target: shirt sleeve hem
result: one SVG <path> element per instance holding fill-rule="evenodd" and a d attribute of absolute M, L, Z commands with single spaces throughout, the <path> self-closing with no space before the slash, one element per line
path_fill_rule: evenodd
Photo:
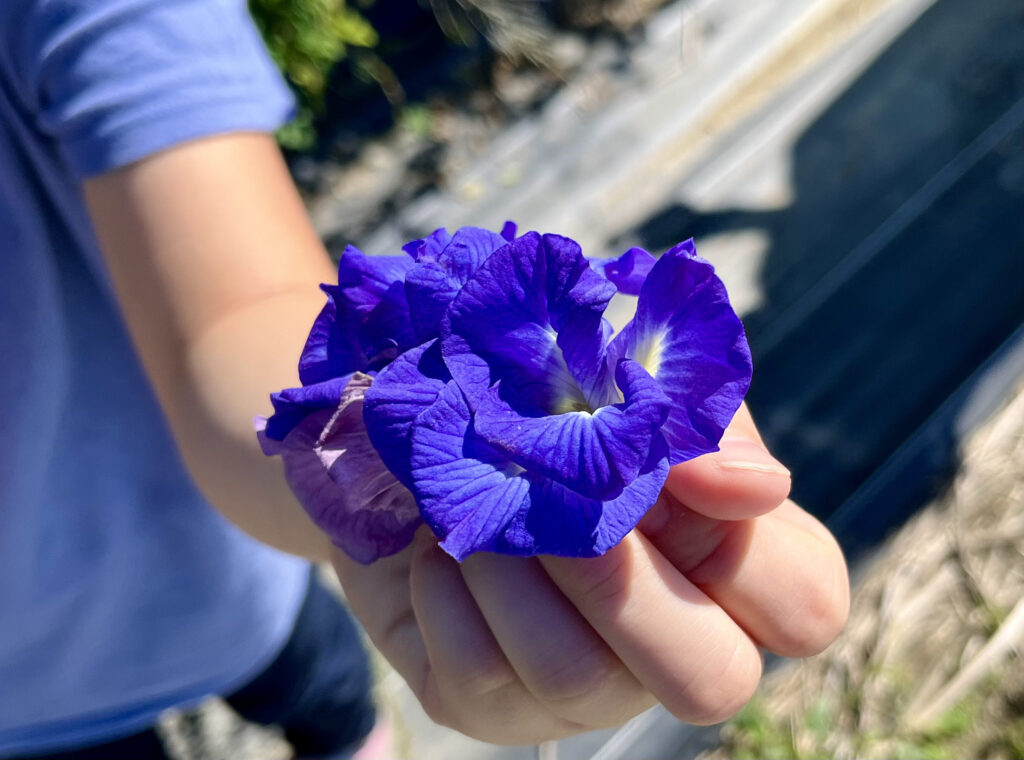
<path fill-rule="evenodd" d="M 250 99 L 228 99 L 220 98 L 203 103 L 192 103 L 185 107 L 171 107 L 139 116 L 104 135 L 103 131 L 82 138 L 64 142 L 62 148 L 69 167 L 77 179 L 84 180 L 129 165 L 157 153 L 197 139 L 236 132 L 273 132 L 295 114 L 290 97 L 279 96 L 257 102 Z"/>

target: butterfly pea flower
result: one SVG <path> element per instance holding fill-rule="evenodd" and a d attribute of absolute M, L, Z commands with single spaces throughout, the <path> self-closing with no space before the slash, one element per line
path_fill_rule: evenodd
<path fill-rule="evenodd" d="M 496 249 L 515 237 L 515 226 L 508 222 L 500 234 L 476 228 L 464 228 L 451 235 L 442 229 L 405 246 L 403 256 L 368 256 L 350 245 L 340 258 L 337 285 L 321 285 L 328 300 L 314 322 L 299 361 L 300 386 L 271 394 L 274 415 L 255 420 L 261 446 L 267 455 L 283 457 L 286 479 L 311 518 L 338 546 L 363 563 L 397 552 L 407 544 L 422 521 L 413 497 L 384 465 L 367 436 L 362 416 L 363 396 L 378 371 L 421 340 L 439 335 L 441 313 L 470 274 Z"/>
<path fill-rule="evenodd" d="M 618 291 L 626 295 L 638 296 L 641 288 L 656 261 L 655 257 L 643 248 L 633 247 L 615 259 L 607 259 L 591 260 L 591 266 L 615 285 Z"/>
<path fill-rule="evenodd" d="M 347 378 L 331 406 L 316 410 L 299 420 L 279 442 L 266 434 L 267 420 L 257 417 L 255 429 L 265 455 L 282 457 L 286 481 L 315 524 L 329 536 L 334 544 L 358 561 L 368 563 L 401 550 L 411 541 L 415 531 L 422 523 L 414 497 L 387 469 L 367 436 L 363 418 L 363 399 L 374 378 L 358 371 Z"/>
<path fill-rule="evenodd" d="M 414 495 L 424 520 L 441 540 L 441 546 L 459 560 L 481 550 L 517 555 L 550 554 L 583 557 L 600 555 L 623 539 L 656 500 L 671 465 L 714 450 L 745 394 L 752 369 L 744 332 L 711 265 L 697 256 L 691 241 L 678 245 L 656 261 L 642 249 L 628 251 L 621 267 L 593 267 L 572 239 L 529 232 L 493 252 L 465 279 L 441 315 L 439 335 L 402 354 L 380 373 L 365 395 L 364 416 L 369 437 L 385 464 Z M 614 338 L 603 313 L 616 289 L 639 294 L 635 318 Z"/>
<path fill-rule="evenodd" d="M 515 225 L 508 221 L 500 234 L 478 228 L 464 227 L 451 236 L 443 227 L 424 239 L 412 241 L 403 247 L 404 256 L 368 256 L 353 246 L 347 246 L 339 261 L 337 285 L 320 285 L 328 300 L 314 321 L 298 363 L 300 386 L 271 394 L 274 413 L 267 421 L 265 435 L 280 442 L 301 419 L 317 410 L 335 407 L 342 390 L 356 371 L 373 375 L 405 350 L 439 334 L 440 315 L 470 274 L 494 251 L 515 236 Z"/>
<path fill-rule="evenodd" d="M 401 550 L 424 520 L 457 560 L 483 550 L 519 555 L 595 556 L 618 544 L 657 499 L 670 465 L 713 451 L 750 384 L 750 357 L 743 330 L 711 265 L 697 256 L 690 240 L 657 259 L 639 247 L 609 261 L 587 261 L 576 242 L 556 235 L 518 234 L 511 222 L 500 233 L 474 228 L 437 232 L 403 246 L 406 256 L 368 258 L 352 247 L 341 257 L 338 286 L 324 286 L 329 301 L 315 322 L 299 363 L 302 386 L 272 395 L 275 414 L 260 425 L 260 439 L 267 454 L 283 456 L 290 485 L 316 523 L 356 560 L 367 562 Z M 636 317 L 616 336 L 603 314 L 615 292 L 638 296 Z"/>

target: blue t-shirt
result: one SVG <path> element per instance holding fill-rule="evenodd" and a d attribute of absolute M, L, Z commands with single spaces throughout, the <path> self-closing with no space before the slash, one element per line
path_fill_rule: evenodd
<path fill-rule="evenodd" d="M 239 0 L 6 0 L 0 4 L 0 755 L 45 751 L 111 739 L 149 726 L 163 709 L 234 689 L 253 677 L 275 657 L 289 634 L 304 592 L 309 565 L 248 538 L 213 511 L 191 485 L 131 346 L 114 300 L 78 186 L 80 181 L 189 139 L 236 130 L 273 130 L 288 115 L 292 102 Z"/>

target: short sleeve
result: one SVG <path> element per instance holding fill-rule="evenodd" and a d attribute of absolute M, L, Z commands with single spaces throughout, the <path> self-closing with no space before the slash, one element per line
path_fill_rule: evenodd
<path fill-rule="evenodd" d="M 182 142 L 220 133 L 239 131 L 273 131 L 290 117 L 294 107 L 291 95 L 263 45 L 242 0 L 39 0 L 30 4 L 18 56 L 22 95 L 30 101 L 40 131 L 54 139 L 75 176 L 84 178 L 115 169 Z"/>

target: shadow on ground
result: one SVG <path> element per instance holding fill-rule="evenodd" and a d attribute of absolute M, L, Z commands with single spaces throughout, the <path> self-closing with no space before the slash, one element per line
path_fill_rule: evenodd
<path fill-rule="evenodd" d="M 822 518 L 832 517 L 903 445 L 919 449 L 853 514 L 840 514 L 837 530 L 848 551 L 870 545 L 924 502 L 955 464 L 954 408 L 967 396 L 956 390 L 1015 333 L 1022 318 L 1024 176 L 1022 7 L 1010 2 L 963 3 L 958 0 L 939 0 L 887 49 L 797 140 L 793 158 L 794 203 L 777 213 L 726 208 L 704 213 L 676 204 L 663 209 L 626 234 L 652 250 L 662 250 L 681 239 L 755 228 L 766 232 L 771 246 L 760 275 L 764 294 L 763 306 L 745 318 L 755 357 L 755 377 L 749 401 L 771 446 L 794 471 L 794 497 Z"/>

